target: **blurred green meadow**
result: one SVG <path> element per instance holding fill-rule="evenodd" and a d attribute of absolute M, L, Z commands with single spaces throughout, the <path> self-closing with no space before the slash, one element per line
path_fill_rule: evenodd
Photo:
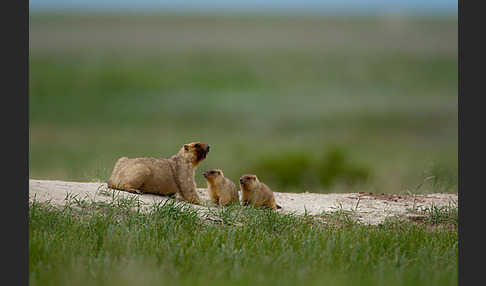
<path fill-rule="evenodd" d="M 277 192 L 348 192 L 363 191 L 389 193 L 457 192 L 458 101 L 457 17 L 435 16 L 334 16 L 171 14 L 83 14 L 35 13 L 30 15 L 29 118 L 29 178 L 84 181 L 103 181 L 107 179 L 116 160 L 122 156 L 166 157 L 172 155 L 186 142 L 203 141 L 211 145 L 211 152 L 195 173 L 198 187 L 206 187 L 202 172 L 209 168 L 222 168 L 226 176 L 235 181 L 244 173 L 255 173 Z"/>

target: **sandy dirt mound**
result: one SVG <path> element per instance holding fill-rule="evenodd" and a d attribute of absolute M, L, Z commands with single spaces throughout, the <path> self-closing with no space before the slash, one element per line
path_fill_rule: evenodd
<path fill-rule="evenodd" d="M 318 215 L 324 212 L 345 211 L 352 211 L 355 217 L 361 222 L 367 224 L 378 224 L 384 221 L 387 217 L 400 216 L 417 216 L 416 212 L 411 212 L 411 208 L 425 208 L 434 205 L 438 207 L 451 204 L 457 206 L 458 194 L 446 194 L 440 193 L 421 195 L 395 195 L 364 193 L 319 194 L 315 193 L 282 193 L 274 192 L 276 201 L 282 207 L 281 212 L 288 213 Z M 111 201 L 113 196 L 130 197 L 136 196 L 148 207 L 154 203 L 166 201 L 168 197 L 146 194 L 140 195 L 117 191 L 107 188 L 106 183 L 88 183 L 29 179 L 29 200 L 40 202 L 50 201 L 52 204 L 62 206 L 70 199 L 76 198 L 88 201 Z M 197 188 L 199 195 L 205 201 L 209 200 L 207 189 L 203 188 Z M 202 210 L 206 210 L 210 207 L 194 206 Z"/>

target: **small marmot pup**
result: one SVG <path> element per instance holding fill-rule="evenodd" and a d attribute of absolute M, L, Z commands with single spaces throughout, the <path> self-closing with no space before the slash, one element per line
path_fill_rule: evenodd
<path fill-rule="evenodd" d="M 268 207 L 273 209 L 282 208 L 276 204 L 272 190 L 265 184 L 259 181 L 256 175 L 249 174 L 245 174 L 240 177 L 240 185 L 242 192 L 242 205 L 245 206 L 249 204 L 253 205 L 255 207 Z"/>
<path fill-rule="evenodd" d="M 239 204 L 239 196 L 237 188 L 235 184 L 229 179 L 225 177 L 221 169 L 210 169 L 203 173 L 203 175 L 206 179 L 208 186 L 208 190 L 209 196 L 212 202 L 219 205 L 226 206 L 233 203 Z"/>

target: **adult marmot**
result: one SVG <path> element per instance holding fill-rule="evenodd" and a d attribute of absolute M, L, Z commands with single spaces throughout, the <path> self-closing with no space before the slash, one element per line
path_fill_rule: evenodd
<path fill-rule="evenodd" d="M 221 169 L 210 169 L 203 173 L 203 175 L 206 179 L 208 186 L 208 191 L 210 199 L 213 203 L 221 205 L 226 206 L 232 203 L 239 204 L 239 196 L 237 188 L 235 184 L 229 179 L 225 177 Z"/>
<path fill-rule="evenodd" d="M 268 207 L 273 209 L 282 208 L 276 204 L 273 193 L 269 187 L 265 184 L 259 181 L 256 175 L 249 174 L 245 174 L 240 177 L 240 185 L 242 192 L 242 205 L 245 206 L 251 204 L 256 207 Z"/>
<path fill-rule="evenodd" d="M 168 158 L 151 158 L 147 157 L 135 158 L 122 157 L 116 163 L 110 178 L 107 182 L 109 188 L 121 190 L 136 193 L 148 193 L 164 195 L 172 195 L 179 193 L 184 200 L 194 204 L 200 204 L 199 196 L 197 195 L 194 177 L 195 168 L 201 161 L 205 159 L 210 148 L 207 144 L 200 142 L 193 142 L 182 146 L 178 153 Z"/>

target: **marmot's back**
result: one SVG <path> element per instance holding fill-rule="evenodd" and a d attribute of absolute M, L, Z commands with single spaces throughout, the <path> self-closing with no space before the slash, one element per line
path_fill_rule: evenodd
<path fill-rule="evenodd" d="M 174 180 L 173 171 L 170 164 L 174 163 L 169 159 L 162 159 L 145 157 L 133 158 L 122 157 L 117 162 L 107 183 L 110 188 L 130 191 L 132 189 L 137 190 L 143 193 L 148 193 L 166 195 L 171 195 L 177 193 L 177 185 Z"/>
<path fill-rule="evenodd" d="M 229 189 L 231 197 L 231 201 L 239 204 L 240 201 L 239 198 L 238 188 L 236 186 L 230 179 L 226 178 L 225 178 L 227 181 L 227 183 L 229 186 L 228 190 Z"/>

